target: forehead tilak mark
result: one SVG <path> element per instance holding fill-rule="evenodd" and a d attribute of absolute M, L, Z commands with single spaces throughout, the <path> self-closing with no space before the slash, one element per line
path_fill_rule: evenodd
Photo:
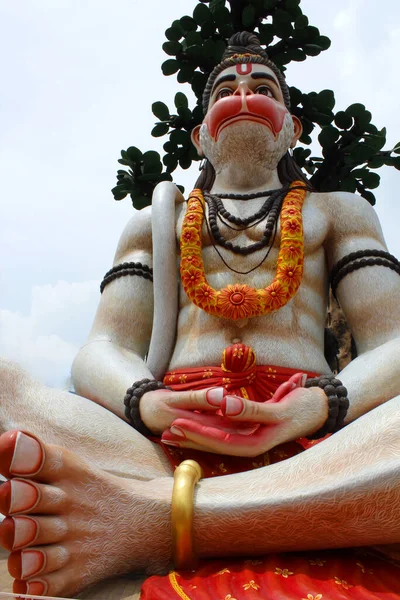
<path fill-rule="evenodd" d="M 252 72 L 252 64 L 250 63 L 238 63 L 240 64 L 236 64 L 236 70 L 238 74 L 248 74 Z"/>

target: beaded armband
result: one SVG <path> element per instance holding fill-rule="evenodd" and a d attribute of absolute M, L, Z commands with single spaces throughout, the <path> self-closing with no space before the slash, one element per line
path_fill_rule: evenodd
<path fill-rule="evenodd" d="M 334 433 L 341 429 L 344 425 L 344 421 L 349 405 L 348 394 L 346 388 L 339 379 L 332 375 L 326 375 L 316 378 L 308 379 L 305 384 L 305 388 L 318 387 L 322 389 L 326 395 L 328 400 L 328 418 L 323 427 L 313 434 L 306 436 L 310 439 L 319 439 L 330 433 Z"/>
<path fill-rule="evenodd" d="M 336 299 L 336 291 L 339 283 L 347 274 L 365 267 L 372 266 L 382 266 L 387 267 L 396 272 L 400 275 L 400 262 L 391 254 L 383 250 L 376 250 L 366 249 L 353 252 L 340 259 L 332 269 L 330 276 L 330 280 L 333 294 Z"/>
<path fill-rule="evenodd" d="M 152 282 L 153 280 L 153 270 L 149 267 L 139 262 L 126 262 L 112 268 L 106 273 L 100 286 L 100 291 L 102 294 L 106 285 L 112 281 L 118 278 L 126 276 L 139 276 L 144 278 Z"/>
<path fill-rule="evenodd" d="M 161 382 L 148 379 L 142 379 L 142 380 L 135 382 L 127 391 L 124 398 L 125 411 L 125 415 L 132 425 L 138 432 L 147 437 L 152 436 L 153 434 L 142 421 L 140 414 L 139 407 L 141 398 L 146 392 L 161 389 L 170 389 Z"/>

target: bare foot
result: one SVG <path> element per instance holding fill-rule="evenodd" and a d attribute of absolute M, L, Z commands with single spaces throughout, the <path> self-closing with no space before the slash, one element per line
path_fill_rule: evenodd
<path fill-rule="evenodd" d="M 74 453 L 57 446 L 43 444 L 31 434 L 11 430 L 0 437 L 0 472 L 10 480 L 0 486 L 0 512 L 8 517 L 0 524 L 0 544 L 9 552 L 8 569 L 14 580 L 13 589 L 15 593 L 38 595 L 71 596 L 88 586 L 113 575 L 134 571 L 150 573 L 161 572 L 167 568 L 171 554 L 169 513 L 170 484 L 161 486 L 165 489 L 165 498 L 161 498 L 160 479 L 147 482 L 119 478 L 90 466 Z"/>

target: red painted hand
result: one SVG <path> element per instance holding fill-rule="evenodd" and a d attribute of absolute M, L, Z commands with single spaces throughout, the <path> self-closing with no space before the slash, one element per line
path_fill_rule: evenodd
<path fill-rule="evenodd" d="M 237 456 L 256 456 L 284 442 L 293 440 L 313 433 L 321 427 L 328 417 L 328 403 L 324 392 L 318 388 L 303 388 L 304 379 L 302 374 L 296 374 L 290 380 L 279 387 L 273 398 L 265 402 L 256 402 L 235 396 L 226 395 L 221 402 L 221 411 L 224 416 L 212 415 L 203 415 L 201 420 L 193 417 L 179 418 L 174 421 L 171 428 L 165 431 L 162 436 L 162 441 L 183 447 L 188 447 L 205 451 Z M 247 429 L 240 431 L 238 425 L 247 426 Z"/>
<path fill-rule="evenodd" d="M 160 435 L 171 426 L 175 420 L 180 419 L 192 421 L 204 425 L 215 427 L 227 427 L 231 430 L 246 432 L 256 430 L 254 425 L 234 423 L 227 417 L 217 416 L 217 411 L 221 412 L 221 406 L 224 397 L 227 393 L 223 387 L 181 392 L 168 390 L 157 390 L 145 393 L 140 402 L 140 415 L 146 426 L 156 435 Z"/>

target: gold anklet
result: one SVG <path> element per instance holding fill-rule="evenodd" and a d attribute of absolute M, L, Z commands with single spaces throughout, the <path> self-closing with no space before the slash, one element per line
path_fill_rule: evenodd
<path fill-rule="evenodd" d="M 178 569 L 194 569 L 197 561 L 194 550 L 193 537 L 194 490 L 195 486 L 202 477 L 202 473 L 200 465 L 195 460 L 184 460 L 176 469 L 174 475 L 174 482 L 172 496 L 171 514 L 172 534 L 173 556 L 174 567 Z"/>

